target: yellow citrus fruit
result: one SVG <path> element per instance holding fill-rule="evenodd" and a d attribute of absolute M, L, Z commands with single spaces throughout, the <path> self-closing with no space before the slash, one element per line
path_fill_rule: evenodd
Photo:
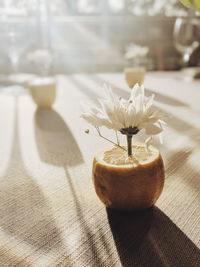
<path fill-rule="evenodd" d="M 147 208 L 153 205 L 161 194 L 164 183 L 164 167 L 162 158 L 159 152 L 155 147 L 151 146 L 149 151 L 147 151 L 143 143 L 134 143 L 132 148 L 133 152 L 133 156 L 128 158 L 127 152 L 121 148 L 117 147 L 110 148 L 109 150 L 105 150 L 99 153 L 94 157 L 93 166 L 93 180 L 96 192 L 100 199 L 107 207 L 120 210 L 134 210 Z"/>

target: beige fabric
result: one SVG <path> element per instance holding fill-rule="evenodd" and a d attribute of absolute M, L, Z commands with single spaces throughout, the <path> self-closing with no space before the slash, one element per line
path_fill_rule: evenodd
<path fill-rule="evenodd" d="M 130 89 L 125 85 L 124 78 L 121 74 L 106 74 L 59 76 L 58 96 L 53 109 L 45 110 L 37 110 L 28 94 L 24 94 L 17 96 L 5 92 L 0 94 L 0 224 L 0 266 L 36 267 L 57 266 L 61 267 L 124 266 L 200 266 L 200 254 L 199 250 L 200 242 L 200 167 L 199 163 L 200 153 L 200 82 L 185 83 L 178 78 L 176 73 L 149 73 L 145 82 L 148 93 L 155 92 L 158 106 L 166 113 L 170 115 L 168 119 L 169 125 L 164 134 L 164 143 L 162 147 L 156 142 L 164 157 L 166 169 L 166 181 L 163 193 L 157 203 L 157 207 L 141 212 L 127 213 L 113 212 L 105 209 L 96 196 L 91 181 L 91 163 L 94 153 L 108 144 L 94 135 L 88 136 L 83 131 L 89 126 L 80 119 L 79 100 L 95 102 L 102 93 L 99 87 L 104 81 L 112 83 L 116 91 L 123 96 L 127 96 Z M 138 137 L 143 141 L 143 136 Z"/>

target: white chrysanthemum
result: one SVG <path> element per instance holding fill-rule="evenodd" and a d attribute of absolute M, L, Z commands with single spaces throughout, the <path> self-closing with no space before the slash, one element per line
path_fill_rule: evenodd
<path fill-rule="evenodd" d="M 114 94 L 110 87 L 105 86 L 105 98 L 99 101 L 101 105 L 98 109 L 97 107 L 85 108 L 82 117 L 89 123 L 96 127 L 104 126 L 110 129 L 112 129 L 128 135 L 135 134 L 139 131 L 144 129 L 147 135 L 154 135 L 158 134 L 163 131 L 162 124 L 164 123 L 162 120 L 162 116 L 159 111 L 152 107 L 154 95 L 148 98 L 145 97 L 144 91 L 144 87 L 136 84 L 132 90 L 129 100 L 121 98 Z"/>
<path fill-rule="evenodd" d="M 146 56 L 149 50 L 149 48 L 147 47 L 141 46 L 134 44 L 130 44 L 126 47 L 126 51 L 125 56 L 127 59 L 133 59 L 137 57 L 142 57 Z"/>

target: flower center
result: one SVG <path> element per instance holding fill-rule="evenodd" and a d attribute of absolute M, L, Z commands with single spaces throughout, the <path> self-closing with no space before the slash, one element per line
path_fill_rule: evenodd
<path fill-rule="evenodd" d="M 140 130 L 136 127 L 128 127 L 126 128 L 122 128 L 120 131 L 121 133 L 127 135 L 132 135 L 130 136 L 137 134 L 139 131 Z"/>

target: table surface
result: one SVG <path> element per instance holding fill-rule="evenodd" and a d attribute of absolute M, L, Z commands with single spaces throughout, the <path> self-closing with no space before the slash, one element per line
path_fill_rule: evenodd
<path fill-rule="evenodd" d="M 166 173 L 166 179 L 163 193 L 153 208 L 139 212 L 122 213 L 105 209 L 95 194 L 91 178 L 91 167 L 93 155 L 108 143 L 94 134 L 88 135 L 83 132 L 88 126 L 80 117 L 80 101 L 97 103 L 97 98 L 102 95 L 101 85 L 105 82 L 111 84 L 117 93 L 127 98 L 131 90 L 126 87 L 123 74 L 95 74 L 87 75 L 79 74 L 66 76 L 58 75 L 58 82 L 57 98 L 53 109 L 38 110 L 28 94 L 10 94 L 8 90 L 2 90 L 0 94 L 0 249 L 0 266 L 32 266 L 36 267 L 57 266 L 87 267 L 94 266 L 188 266 L 200 266 L 200 192 L 200 166 L 199 162 L 200 154 L 200 80 L 189 83 L 182 81 L 177 73 L 173 72 L 166 73 L 156 72 L 147 74 L 145 85 L 147 94 L 155 93 L 155 104 L 168 116 L 167 120 L 168 124 L 163 135 L 165 143 L 161 145 L 155 140 L 164 158 Z M 144 136 L 137 137 L 142 140 Z"/>

